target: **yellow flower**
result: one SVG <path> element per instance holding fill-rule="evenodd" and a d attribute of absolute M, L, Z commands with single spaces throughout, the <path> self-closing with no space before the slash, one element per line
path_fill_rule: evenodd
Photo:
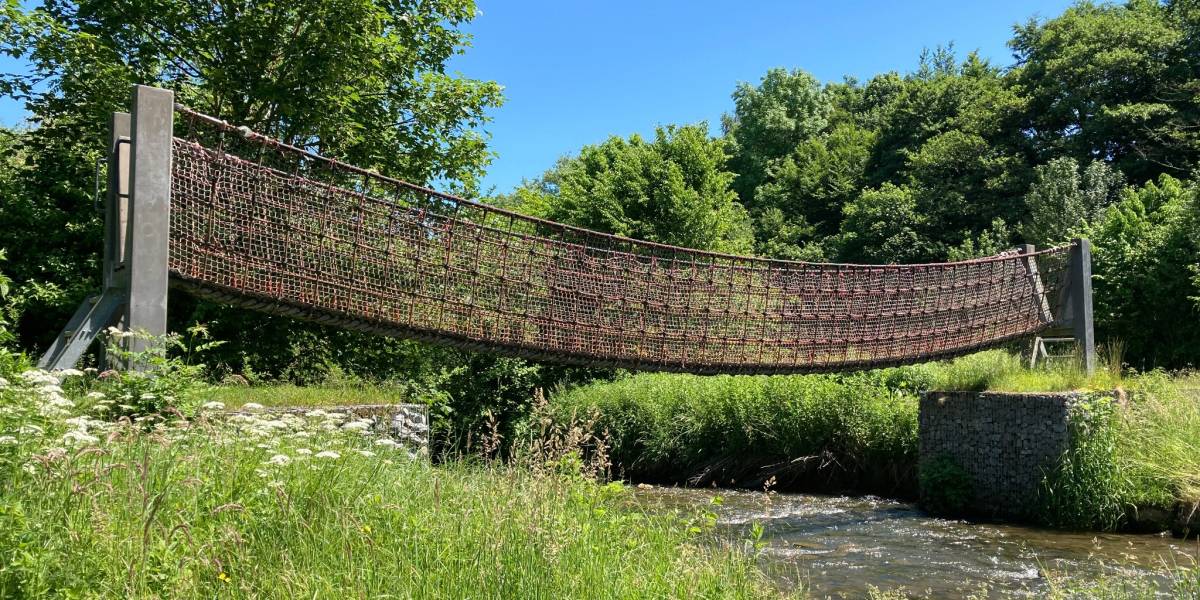
<path fill-rule="evenodd" d="M 368 525 L 363 525 L 361 529 L 363 533 L 368 534 L 370 534 L 372 530 L 370 526 Z"/>
<path fill-rule="evenodd" d="M 226 573 L 222 571 L 222 572 L 219 573 L 218 578 L 220 581 L 225 582 L 227 583 L 231 581 L 231 580 L 230 576 Z"/>

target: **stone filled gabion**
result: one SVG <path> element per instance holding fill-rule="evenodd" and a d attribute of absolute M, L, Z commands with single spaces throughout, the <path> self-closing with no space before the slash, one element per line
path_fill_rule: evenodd
<path fill-rule="evenodd" d="M 948 459 L 960 467 L 969 475 L 973 493 L 972 512 L 999 517 L 1023 517 L 1034 506 L 1041 482 L 1071 447 L 1070 425 L 1074 407 L 1088 396 L 1081 392 L 1059 393 L 941 392 L 930 391 L 922 394 L 919 409 L 919 457 L 922 465 L 939 458 Z"/>

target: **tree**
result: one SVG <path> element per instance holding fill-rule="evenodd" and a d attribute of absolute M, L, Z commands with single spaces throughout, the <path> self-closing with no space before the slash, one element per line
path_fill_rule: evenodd
<path fill-rule="evenodd" d="M 1187 175 L 1200 157 L 1200 94 L 1195 13 L 1188 2 L 1170 2 L 1165 5 L 1153 0 L 1134 0 L 1122 5 L 1082 2 L 1066 10 L 1062 15 L 1045 21 L 1032 20 L 1016 28 L 1011 44 L 1019 67 L 1012 76 L 1016 90 L 1029 100 L 1023 126 L 1044 161 L 1063 154 L 1083 163 L 1096 159 L 1111 162 L 1134 182 L 1143 182 L 1165 172 L 1180 176 Z"/>
<path fill-rule="evenodd" d="M 746 215 L 730 186 L 734 175 L 725 169 L 725 141 L 708 137 L 707 124 L 658 127 L 653 140 L 648 141 L 636 134 L 627 139 L 613 137 L 598 145 L 585 146 L 577 156 L 563 159 L 538 182 L 526 185 L 515 197 L 522 200 L 523 210 L 551 219 L 627 237 L 687 247 L 736 253 L 750 253 L 752 248 L 752 236 Z"/>
<path fill-rule="evenodd" d="M 757 86 L 746 83 L 739 84 L 733 94 L 735 106 L 734 114 L 723 117 L 723 127 L 730 144 L 730 166 L 737 175 L 734 188 L 742 202 L 752 210 L 756 207 L 755 190 L 763 182 L 771 162 L 789 154 L 800 144 L 822 131 L 827 125 L 831 104 L 820 84 L 812 75 L 800 70 L 777 69 L 770 69 Z"/>
<path fill-rule="evenodd" d="M 924 220 L 917 210 L 916 199 L 911 189 L 886 183 L 879 188 L 867 190 L 845 207 L 845 217 L 842 225 L 840 258 L 848 261 L 868 263 L 911 263 L 929 259 L 931 251 L 928 243 L 919 232 L 924 226 Z"/>
<path fill-rule="evenodd" d="M 1083 227 L 1095 220 L 1105 208 L 1119 200 L 1124 184 L 1123 176 L 1101 161 L 1093 161 L 1080 173 L 1077 162 L 1071 157 L 1061 157 L 1035 168 L 1035 179 L 1025 197 L 1029 217 L 1021 229 L 1025 241 L 1039 245 L 1051 245 L 1067 241 Z"/>
<path fill-rule="evenodd" d="M 490 158 L 478 127 L 487 120 L 486 111 L 501 102 L 498 84 L 452 76 L 443 71 L 446 61 L 465 47 L 469 38 L 457 28 L 476 15 L 472 0 L 299 0 L 283 3 L 254 0 L 232 3 L 203 0 L 48 0 L 35 9 L 8 2 L 0 14 L 0 51 L 29 60 L 33 71 L 27 76 L 7 75 L 0 79 L 0 90 L 25 101 L 36 125 L 23 144 L 31 168 L 23 175 L 21 197 L 0 207 L 0 247 L 9 247 L 18 294 L 30 299 L 21 324 L 26 346 L 45 343 L 87 291 L 98 285 L 99 219 L 92 209 L 93 164 L 103 148 L 108 112 L 126 108 L 132 82 L 173 88 L 182 103 L 302 147 L 337 156 L 382 173 L 419 182 L 444 181 L 470 193 Z M 318 330 L 235 311 L 217 311 L 236 343 L 224 346 L 224 352 L 257 351 L 265 338 L 290 346 L 297 332 Z"/>
<path fill-rule="evenodd" d="M 1200 305 L 1193 300 L 1200 295 L 1200 282 L 1192 277 L 1200 260 L 1200 239 L 1195 235 L 1200 223 L 1200 206 L 1194 182 L 1189 190 L 1180 180 L 1162 174 L 1157 181 L 1125 190 L 1120 201 L 1106 209 L 1097 223 L 1082 230 L 1094 243 L 1093 266 L 1096 322 L 1099 337 L 1121 340 L 1126 344 L 1128 355 L 1136 367 L 1194 367 L 1200 352 Z"/>
<path fill-rule="evenodd" d="M 789 245 L 794 246 L 834 235 L 838 232 L 844 207 L 861 192 L 865 184 L 865 171 L 876 135 L 851 123 L 840 123 L 829 132 L 804 140 L 789 154 L 772 162 L 764 182 L 756 191 L 756 235 L 765 244 L 780 244 L 780 232 L 797 227 L 810 232 Z M 762 245 L 759 251 L 772 256 L 795 254 L 784 246 L 768 253 Z M 783 218 L 778 223 L 776 215 Z"/>

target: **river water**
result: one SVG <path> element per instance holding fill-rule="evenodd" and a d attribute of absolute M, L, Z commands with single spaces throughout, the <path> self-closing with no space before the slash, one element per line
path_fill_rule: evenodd
<path fill-rule="evenodd" d="M 717 536 L 742 545 L 756 522 L 763 527 L 761 562 L 765 572 L 783 589 L 807 588 L 815 597 L 858 598 L 867 595 L 869 585 L 886 591 L 900 588 L 920 597 L 957 598 L 986 589 L 990 596 L 1038 596 L 1047 589 L 1046 573 L 1063 579 L 1138 576 L 1152 577 L 1173 565 L 1191 565 L 1200 555 L 1200 544 L 1163 535 L 1127 535 L 1063 532 L 1006 524 L 976 523 L 930 517 L 907 503 L 871 497 L 841 497 L 720 490 L 653 487 L 635 490 L 638 503 L 651 510 L 709 510 L 717 515 Z"/>

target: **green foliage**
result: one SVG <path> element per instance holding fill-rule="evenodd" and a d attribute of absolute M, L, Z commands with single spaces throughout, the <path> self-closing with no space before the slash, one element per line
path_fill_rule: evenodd
<path fill-rule="evenodd" d="M 54 375 L 34 371 L 0 393 L 0 538 L 0 597 L 275 598 L 393 595 L 398 589 L 413 597 L 614 598 L 669 597 L 774 598 L 751 558 L 732 550 L 702 545 L 705 515 L 651 513 L 638 509 L 624 486 L 557 474 L 542 464 L 507 465 L 464 461 L 434 466 L 392 443 L 342 427 L 331 416 L 291 417 L 244 415 L 234 420 L 211 414 L 147 431 L 123 423 L 101 422 L 67 411 Z"/>
<path fill-rule="evenodd" d="M 1026 358 L 1003 350 L 990 350 L 931 365 L 932 383 L 928 389 L 956 391 L 1047 392 L 1086 390 L 1111 390 L 1121 386 L 1123 382 L 1118 362 L 1112 370 L 1101 364 L 1096 373 L 1089 377 L 1076 358 L 1041 363 L 1035 368 L 1029 368 L 1025 362 Z"/>
<path fill-rule="evenodd" d="M 876 482 L 883 489 L 895 489 L 905 483 L 904 465 L 915 465 L 917 400 L 914 391 L 883 386 L 886 375 L 876 374 L 845 377 L 819 376 L 701 376 L 646 374 L 562 391 L 551 396 L 549 410 L 553 419 L 563 421 L 578 415 L 597 414 L 596 430 L 607 432 L 612 460 L 629 476 L 683 478 L 720 461 L 762 461 L 759 465 L 805 457 L 836 462 L 842 471 L 862 478 L 888 472 L 892 480 Z"/>
<path fill-rule="evenodd" d="M 1123 523 L 1128 507 L 1126 501 L 1130 496 L 1129 482 L 1118 463 L 1117 404 L 1111 397 L 1098 395 L 1086 397 L 1070 409 L 1069 427 L 1071 446 L 1054 470 L 1047 474 L 1037 500 L 1035 517 L 1038 521 L 1051 526 L 1064 528 L 1113 530 Z"/>
<path fill-rule="evenodd" d="M 1028 102 L 1021 124 L 1030 133 L 1034 149 L 1046 159 L 1064 155 L 1083 163 L 1098 157 L 1108 161 L 1135 182 L 1147 181 L 1165 170 L 1177 176 L 1189 173 L 1200 156 L 1200 138 L 1197 133 L 1196 69 L 1200 55 L 1188 50 L 1196 48 L 1196 31 L 1187 2 L 1160 3 L 1148 0 L 1136 0 L 1122 4 L 1080 2 L 1056 18 L 1040 21 L 1034 19 L 1016 28 L 1011 44 L 1019 66 L 1012 76 L 1015 87 Z"/>
<path fill-rule="evenodd" d="M 518 199 L 524 201 L 520 208 L 546 218 L 627 237 L 686 247 L 746 254 L 752 250 L 752 238 L 746 214 L 730 187 L 734 174 L 725 170 L 725 142 L 709 138 L 706 124 L 659 127 L 652 142 L 635 134 L 628 139 L 613 137 L 598 145 L 584 147 L 576 157 L 564 158 L 532 189 L 527 188 Z"/>
<path fill-rule="evenodd" d="M 1131 482 L 1128 502 L 1134 505 L 1168 507 L 1177 499 L 1190 506 L 1200 502 L 1200 376 L 1194 375 L 1172 377 L 1160 371 L 1137 376 L 1131 383 L 1128 402 L 1122 409 L 1118 423 L 1118 447 L 1116 454 L 1125 475 Z"/>
<path fill-rule="evenodd" d="M 753 210 L 759 207 L 755 196 L 758 186 L 764 181 L 773 162 L 790 154 L 799 146 L 814 137 L 826 127 L 832 106 L 817 80 L 811 75 L 801 70 L 788 70 L 776 68 L 768 71 L 757 86 L 746 83 L 739 84 L 733 95 L 735 111 L 723 119 L 723 128 L 730 143 L 731 166 L 737 174 L 735 189 L 743 202 Z"/>
<path fill-rule="evenodd" d="M 857 198 L 845 206 L 842 228 L 840 257 L 846 261 L 872 263 L 904 263 L 919 262 L 929 257 L 933 252 L 927 240 L 920 232 L 925 226 L 925 217 L 918 212 L 915 196 L 911 189 L 886 183 L 881 188 L 865 191 Z"/>
<path fill-rule="evenodd" d="M 755 191 L 753 204 L 758 253 L 779 258 L 795 258 L 803 255 L 805 242 L 819 241 L 837 233 L 843 209 L 862 189 L 871 148 L 875 140 L 875 133 L 849 123 L 841 123 L 827 133 L 811 137 L 802 142 L 790 153 L 770 162 L 763 182 Z"/>
<path fill-rule="evenodd" d="M 1107 209 L 1101 218 L 1084 233 L 1094 241 L 1093 260 L 1095 316 L 1098 330 L 1105 336 L 1120 338 L 1127 344 L 1127 352 L 1139 368 L 1157 365 L 1180 367 L 1194 365 L 1200 353 L 1200 306 L 1193 300 L 1200 295 L 1200 281 L 1194 279 L 1195 265 L 1200 264 L 1200 238 L 1196 234 L 1200 219 L 1196 190 L 1167 175 L 1163 175 L 1156 181 L 1125 191 L 1120 202 Z"/>
<path fill-rule="evenodd" d="M 114 364 L 134 366 L 136 369 L 107 371 L 93 381 L 89 376 L 84 388 L 98 393 L 101 399 L 95 402 L 96 410 L 109 418 L 152 419 L 171 418 L 194 412 L 196 395 L 203 386 L 200 381 L 205 366 L 187 363 L 189 344 L 179 336 L 172 334 L 156 339 L 137 332 L 124 332 L 113 328 L 108 331 L 107 355 Z M 146 347 L 140 351 L 126 350 L 133 340 L 144 340 Z"/>
<path fill-rule="evenodd" d="M 966 514 L 971 510 L 974 499 L 973 485 L 969 473 L 949 457 L 940 455 L 919 464 L 919 478 L 921 493 L 921 506 L 934 514 L 956 516 Z"/>
<path fill-rule="evenodd" d="M 130 83 L 146 83 L 172 88 L 182 103 L 302 147 L 315 149 L 387 175 L 419 182 L 437 181 L 470 195 L 490 158 L 481 127 L 501 100 L 499 84 L 448 74 L 444 64 L 467 47 L 470 38 L 460 28 L 477 15 L 471 0 L 402 1 L 352 0 L 251 1 L 232 8 L 200 0 L 122 0 L 118 2 L 82 0 L 28 5 L 11 2 L 0 8 L 0 51 L 30 61 L 31 74 L 0 76 L 0 91 L 24 102 L 36 127 L 27 132 L 0 134 L 0 223 L 0 247 L 9 248 L 22 347 L 44 347 L 83 297 L 98 287 L 101 231 L 93 205 L 95 160 L 102 154 L 109 112 L 127 109 Z M 239 372 L 250 370 L 304 382 L 318 381 L 333 368 L 372 362 L 382 353 L 394 357 L 413 351 L 397 363 L 421 363 L 426 352 L 410 344 L 369 341 L 369 335 L 342 333 L 172 295 L 172 330 L 193 322 L 214 323 L 214 334 L 230 343 L 205 355 L 216 368 Z M 359 346 L 369 348 L 374 355 L 356 355 Z"/>
<path fill-rule="evenodd" d="M 9 329 L 8 312 L 7 300 L 10 290 L 11 280 L 0 270 L 0 352 L 6 351 L 4 350 L 14 339 L 14 337 Z M 0 248 L 0 264 L 6 260 L 6 252 Z"/>
<path fill-rule="evenodd" d="M 1077 162 L 1071 157 L 1059 157 L 1035 168 L 1035 179 L 1025 197 L 1028 213 L 1027 221 L 1022 227 L 1022 232 L 1026 240 L 1041 246 L 1056 245 L 1067 241 L 1099 216 L 1109 206 L 1117 202 L 1124 187 L 1124 180 L 1121 173 L 1113 170 L 1105 162 L 1091 161 L 1081 175 Z"/>

